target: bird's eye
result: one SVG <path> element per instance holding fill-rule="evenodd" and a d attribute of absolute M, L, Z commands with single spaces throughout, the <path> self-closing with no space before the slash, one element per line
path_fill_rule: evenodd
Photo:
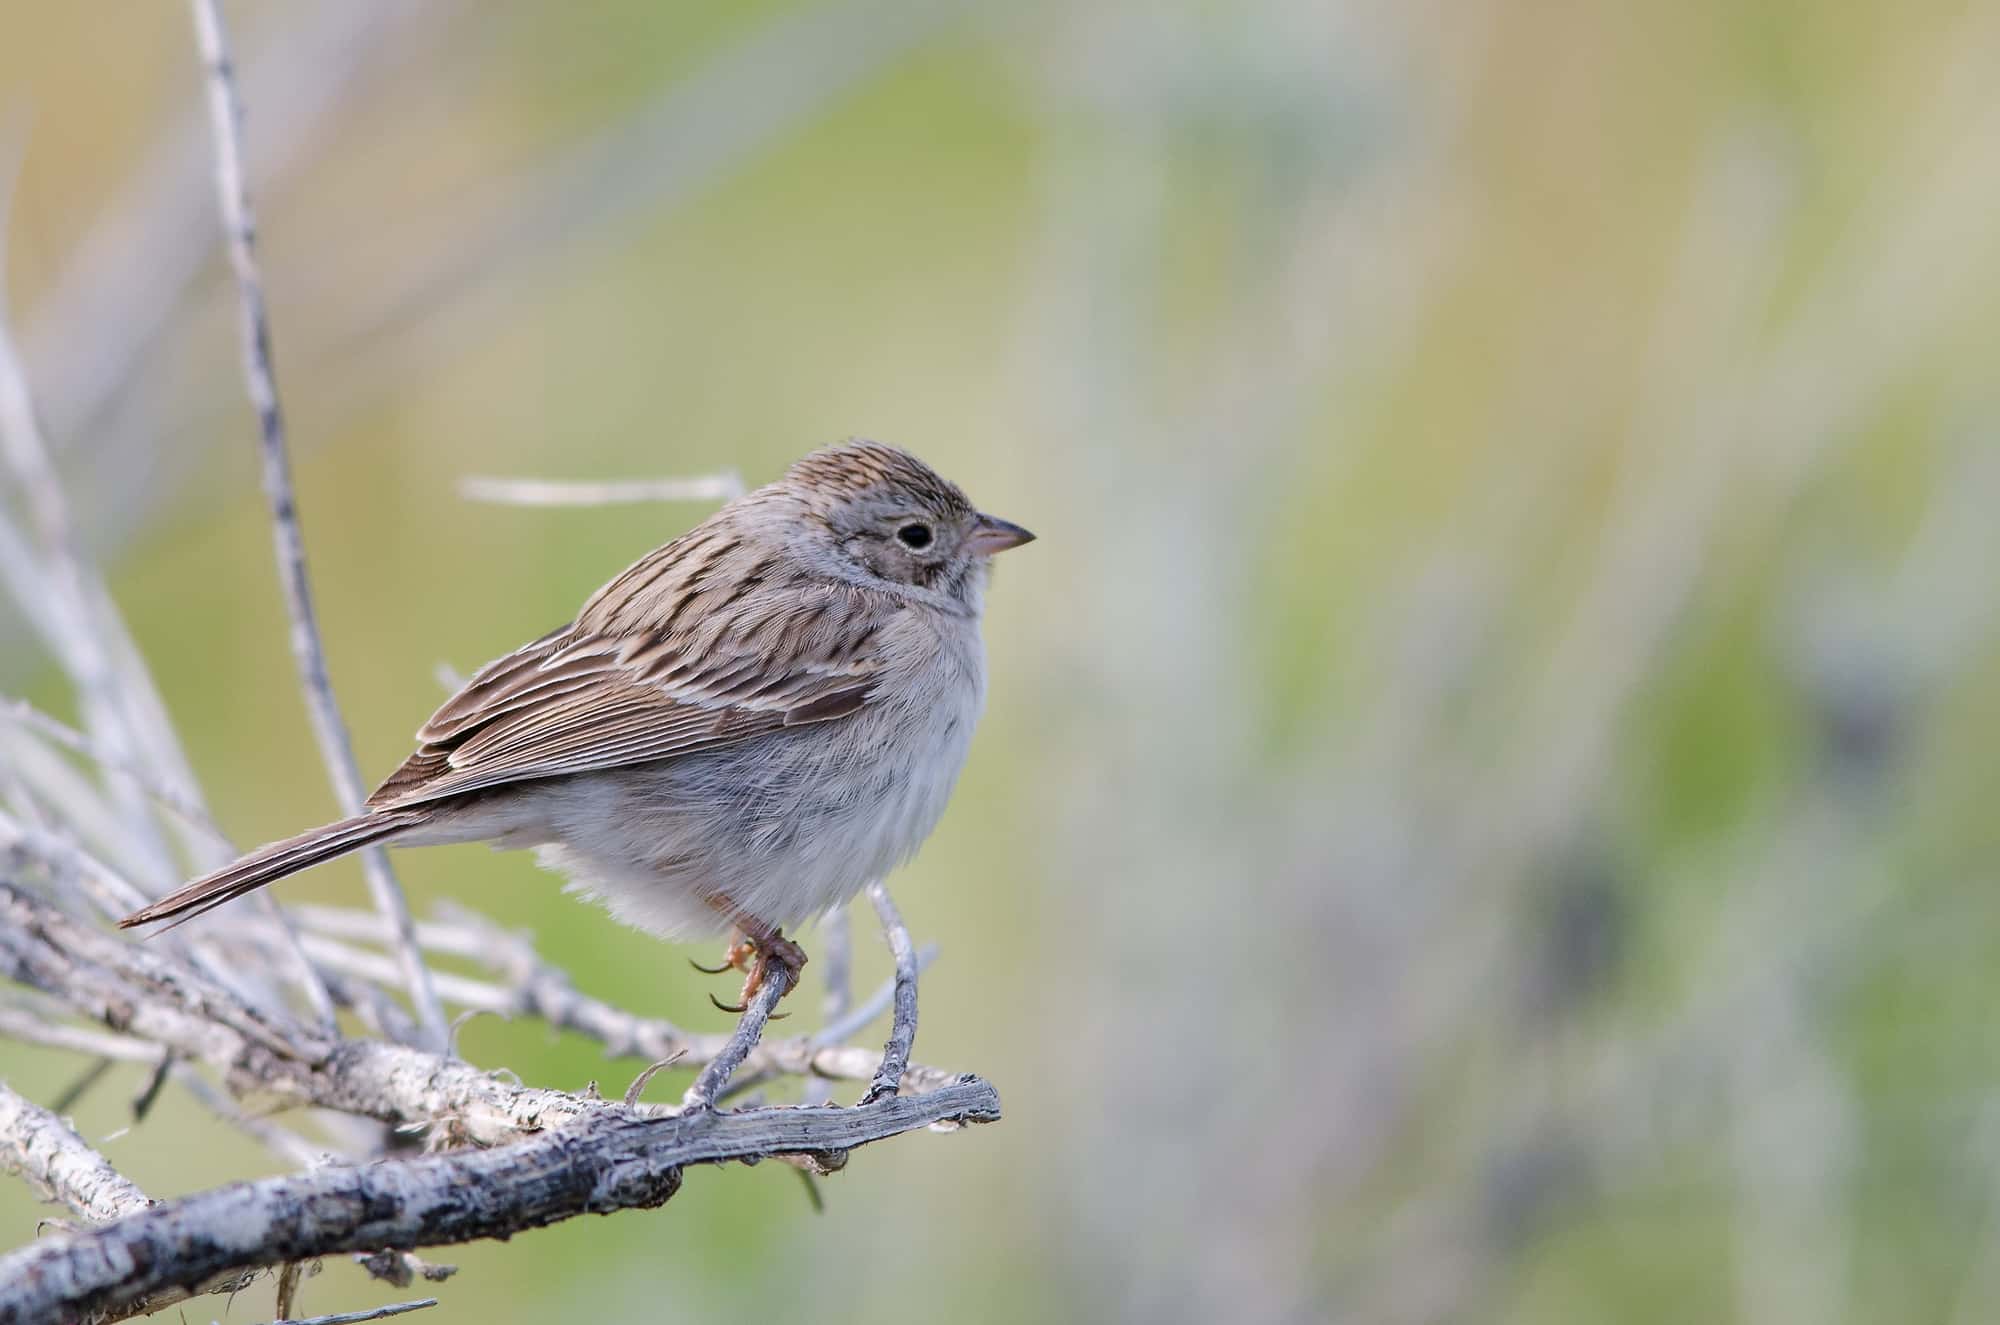
<path fill-rule="evenodd" d="M 896 536 L 901 543 L 912 549 L 923 549 L 932 543 L 933 535 L 929 526 L 921 523 L 911 523 L 903 526 L 898 530 Z"/>

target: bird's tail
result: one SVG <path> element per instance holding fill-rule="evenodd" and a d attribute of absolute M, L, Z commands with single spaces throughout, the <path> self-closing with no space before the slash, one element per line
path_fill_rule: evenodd
<path fill-rule="evenodd" d="M 295 873 L 395 835 L 430 818 L 427 810 L 376 811 L 345 819 L 258 848 L 226 866 L 189 883 L 168 896 L 118 921 L 122 929 L 160 921 L 171 921 L 170 929 L 237 897 Z"/>

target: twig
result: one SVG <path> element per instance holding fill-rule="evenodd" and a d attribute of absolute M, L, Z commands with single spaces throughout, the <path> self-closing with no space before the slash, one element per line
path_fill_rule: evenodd
<path fill-rule="evenodd" d="M 389 1305 L 365 1311 L 330 1314 L 294 1320 L 274 1320 L 270 1325 L 354 1325 L 404 1314 L 438 1305 L 438 1298 L 428 1298 Z"/>
<path fill-rule="evenodd" d="M 445 1125 L 455 1139 L 489 1146 L 583 1118 L 604 1107 L 601 1103 L 558 1091 L 511 1085 L 466 1063 L 418 1050 L 369 1040 L 334 1040 L 267 1009 L 249 1005 L 187 963 L 84 925 L 14 885 L 0 881 L 0 976 L 48 993 L 77 1014 L 224 1071 L 232 1082 L 280 1100 L 313 1105 L 402 1125 Z M 777 1055 L 786 1070 L 864 1079 L 879 1060 L 872 1051 L 854 1047 L 812 1048 L 801 1040 Z M 959 1078 L 939 1069 L 909 1069 L 904 1088 L 919 1091 L 945 1088 Z M 725 1050 L 741 1050 L 742 1025 Z M 108 1038 L 104 1051 L 122 1046 L 123 1038 Z M 141 1061 L 157 1061 L 157 1048 Z"/>
<path fill-rule="evenodd" d="M 821 925 L 820 961 L 826 990 L 822 1000 L 822 1029 L 813 1039 L 822 1042 L 838 1042 L 847 1036 L 832 1036 L 827 1030 L 845 1018 L 851 1002 L 851 979 L 852 955 L 850 910 L 844 903 L 827 914 Z M 816 1077 L 806 1083 L 802 1092 L 802 1102 L 810 1105 L 825 1104 L 831 1099 L 832 1085 L 831 1080 Z"/>
<path fill-rule="evenodd" d="M 683 1108 L 685 1112 L 713 1111 L 717 1096 L 731 1076 L 760 1041 L 765 1026 L 779 1001 L 791 987 L 795 977 L 789 967 L 774 963 L 766 966 L 762 985 L 749 1002 L 725 1046 L 699 1073 L 684 1095 Z"/>
<path fill-rule="evenodd" d="M 22 1009 L 0 1005 L 0 1036 L 28 1043 L 94 1055 L 100 1067 L 116 1062 L 160 1064 L 160 1046 L 144 1039 L 48 1021 Z M 173 1080 L 216 1117 L 242 1131 L 291 1164 L 308 1168 L 324 1162 L 328 1156 L 325 1147 L 316 1147 L 301 1136 L 266 1119 L 246 1114 L 187 1063 L 176 1059 L 168 1067 Z"/>
<path fill-rule="evenodd" d="M 280 1319 L 292 1316 L 298 1286 L 304 1266 L 298 1261 L 288 1261 L 280 1267 L 275 1294 L 275 1310 Z"/>
<path fill-rule="evenodd" d="M 657 1061 L 681 1053 L 684 1066 L 705 1065 L 721 1053 L 731 1037 L 685 1031 L 667 1020 L 641 1016 L 577 990 L 565 972 L 542 959 L 528 940 L 462 908 L 446 906 L 444 920 L 417 923 L 419 947 L 429 953 L 467 958 L 485 965 L 507 981 L 507 988 L 458 976 L 440 975 L 440 990 L 448 1000 L 466 1008 L 533 1017 L 559 1029 L 577 1032 L 600 1042 L 608 1055 Z M 880 1064 L 880 1054 L 844 1044 L 890 1005 L 894 981 L 880 985 L 841 1021 L 810 1036 L 760 1043 L 740 1069 L 761 1076 L 788 1074 L 835 1080 L 871 1080 Z M 354 950 L 320 947 L 312 935 L 381 943 L 386 933 L 378 916 L 352 908 L 305 904 L 289 909 L 309 932 L 305 943 L 332 964 L 328 977 L 355 976 L 334 989 L 343 1003 L 370 977 L 383 975 L 380 959 Z M 942 1069 L 911 1065 L 917 1089 L 929 1089 L 953 1078 Z M 917 954 L 920 971 L 938 955 L 933 944 Z"/>
<path fill-rule="evenodd" d="M 41 1108 L 0 1083 L 0 1166 L 21 1174 L 41 1196 L 61 1201 L 80 1217 L 100 1224 L 156 1208 L 154 1203 L 52 1112 Z M 227 1267 L 135 1296 L 124 1305 L 129 1308 L 91 1316 L 97 1322 L 150 1313 L 206 1293 L 232 1293 L 254 1279 L 256 1271 Z M 75 1317 L 66 1311 L 56 1318 L 67 1320 Z"/>
<path fill-rule="evenodd" d="M 580 1123 L 509 1146 L 461 1149 L 392 1163 L 346 1166 L 237 1184 L 169 1202 L 104 1227 L 48 1238 L 0 1259 L 0 1325 L 7 1325 L 117 1307 L 147 1293 L 236 1264 L 265 1264 L 388 1247 L 439 1245 L 504 1236 L 582 1214 L 659 1206 L 676 1192 L 686 1165 L 794 1154 L 824 1157 L 823 1168 L 836 1167 L 853 1147 L 936 1123 L 994 1121 L 1000 1116 L 997 1093 L 978 1078 L 965 1078 L 931 1095 L 887 1098 L 859 1108 L 777 1109 L 644 1120 L 605 1103 Z"/>
<path fill-rule="evenodd" d="M 258 419 L 266 498 L 271 511 L 275 552 L 291 622 L 290 639 L 313 727 L 339 803 L 346 814 L 360 813 L 365 791 L 332 686 L 314 608 L 272 357 L 270 329 L 255 252 L 255 223 L 243 169 L 240 136 L 242 113 L 217 0 L 190 0 L 205 68 L 214 145 L 218 199 L 239 294 L 246 387 Z M 407 905 L 383 850 L 373 846 L 360 853 L 371 896 L 395 935 L 395 949 L 419 1024 L 430 1047 L 442 1050 L 450 1040 L 447 1024 L 428 971 L 417 950 Z"/>
<path fill-rule="evenodd" d="M 839 1020 L 830 1022 L 809 1038 L 814 1045 L 834 1045 L 843 1043 L 857 1034 L 889 1008 L 900 986 L 897 978 L 893 977 L 874 988 L 868 997 L 856 1004 Z M 939 954 L 938 945 L 925 944 L 916 954 L 916 970 L 919 975 L 935 962 Z"/>
<path fill-rule="evenodd" d="M 99 1057 L 50 1104 L 51 1111 L 59 1115 L 66 1114 L 106 1075 L 116 1066 L 116 1061 L 107 1057 Z"/>
<path fill-rule="evenodd" d="M 913 1047 L 918 1017 L 917 991 L 918 965 L 908 930 L 884 885 L 879 880 L 868 885 L 867 894 L 876 911 L 895 961 L 894 1013 L 891 1034 L 884 1049 L 882 1063 L 861 1103 L 868 1104 L 884 1096 L 893 1096 L 900 1089 Z"/>
<path fill-rule="evenodd" d="M 100 1030 L 45 1021 L 30 1012 L 14 1007 L 0 1006 L 0 1035 L 24 1043 L 78 1052 L 113 1061 L 153 1063 L 159 1061 L 158 1045 L 143 1039 Z"/>
<path fill-rule="evenodd" d="M 95 614 L 83 560 L 75 542 L 64 497 L 41 430 L 28 383 L 5 316 L 0 316 L 0 449 L 22 490 L 42 548 L 42 568 L 49 625 L 55 628 L 50 641 L 74 682 L 85 720 L 95 736 L 113 750 L 120 764 L 129 761 L 129 725 Z M 128 830 L 163 874 L 172 872 L 172 862 L 154 822 L 128 779 L 107 767 L 106 782 L 124 803 Z"/>
<path fill-rule="evenodd" d="M 183 796 L 180 791 L 155 780 L 133 760 L 102 742 L 61 722 L 20 699 L 0 699 L 0 716 L 125 777 L 158 804 L 219 842 L 226 842 L 227 838 L 204 806 Z"/>
<path fill-rule="evenodd" d="M 325 1146 L 315 1146 L 304 1137 L 267 1119 L 247 1113 L 185 1063 L 174 1062 L 171 1075 L 196 1101 L 223 1122 L 237 1129 L 289 1164 L 302 1168 L 318 1167 L 336 1156 Z"/>
<path fill-rule="evenodd" d="M 583 507 L 654 502 L 727 502 L 743 494 L 744 488 L 740 476 L 732 470 L 715 474 L 680 478 L 584 481 L 472 476 L 459 479 L 458 493 L 465 500 L 528 507 Z"/>
<path fill-rule="evenodd" d="M 837 1024 L 848 1012 L 851 1001 L 852 952 L 850 914 L 846 905 L 842 905 L 827 915 L 821 929 L 820 961 L 823 965 L 826 991 L 822 1001 L 822 1018 L 825 1025 Z"/>
<path fill-rule="evenodd" d="M 43 1198 L 60 1201 L 80 1217 L 99 1223 L 150 1208 L 152 1201 L 55 1114 L 25 1099 L 6 1085 L 0 1083 L 0 1166 L 21 1175 Z"/>

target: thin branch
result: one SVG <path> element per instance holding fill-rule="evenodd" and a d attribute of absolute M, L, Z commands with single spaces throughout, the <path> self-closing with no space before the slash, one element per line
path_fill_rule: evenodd
<path fill-rule="evenodd" d="M 598 481 L 553 480 L 488 476 L 468 476 L 460 479 L 456 487 L 463 500 L 529 507 L 581 507 L 658 502 L 727 502 L 743 494 L 742 477 L 732 470 L 695 477 Z"/>
<path fill-rule="evenodd" d="M 80 1016 L 218 1068 L 236 1088 L 253 1088 L 266 1097 L 373 1118 L 396 1125 L 441 1126 L 454 1140 L 489 1145 L 584 1118 L 605 1107 L 602 1103 L 559 1091 L 512 1085 L 457 1059 L 370 1040 L 336 1040 L 266 1008 L 252 1006 L 186 963 L 78 922 L 17 886 L 0 881 L 0 976 L 45 992 Z M 803 1041 L 781 1047 L 771 1058 L 789 1070 L 865 1080 L 880 1058 L 871 1050 L 849 1046 L 814 1049 Z M 946 1088 L 961 1078 L 936 1068 L 908 1069 L 903 1089 L 914 1093 Z M 740 1051 L 741 1025 L 724 1052 Z"/>
<path fill-rule="evenodd" d="M 762 985 L 746 1007 L 724 1048 L 702 1069 L 683 1097 L 683 1112 L 713 1111 L 718 1094 L 760 1041 L 763 1031 L 778 1003 L 792 986 L 795 976 L 790 968 L 776 963 L 766 966 Z"/>
<path fill-rule="evenodd" d="M 246 1112 L 187 1064 L 176 1061 L 171 1068 L 172 1077 L 201 1105 L 223 1122 L 239 1130 L 287 1163 L 300 1168 L 317 1168 L 337 1156 L 325 1146 L 316 1146 L 300 1135 L 267 1119 Z"/>
<path fill-rule="evenodd" d="M 354 1325 L 400 1315 L 438 1305 L 438 1298 L 429 1298 L 388 1305 L 365 1311 L 331 1314 L 302 1319 L 273 1321 L 269 1325 Z"/>
<path fill-rule="evenodd" d="M 868 885 L 867 894 L 876 911 L 895 961 L 894 1013 L 891 1034 L 885 1047 L 881 1064 L 863 1100 L 864 1105 L 884 1096 L 893 1096 L 901 1087 L 914 1043 L 918 1016 L 917 993 L 918 965 L 909 933 L 886 887 L 879 880 Z"/>
<path fill-rule="evenodd" d="M 844 902 L 825 915 L 820 928 L 821 941 L 819 957 L 825 988 L 822 1004 L 822 1030 L 813 1037 L 819 1042 L 836 1042 L 846 1036 L 830 1036 L 827 1029 L 839 1023 L 849 1011 L 851 1000 L 852 954 L 850 910 Z M 801 1102 L 810 1105 L 826 1104 L 831 1100 L 832 1082 L 824 1078 L 812 1078 L 803 1087 Z"/>
<path fill-rule="evenodd" d="M 149 1208 L 153 1203 L 137 1186 L 117 1172 L 114 1167 L 56 1115 L 26 1099 L 5 1085 L 0 1083 L 0 1166 L 22 1176 L 42 1198 L 59 1201 L 80 1217 L 95 1222 L 108 1221 Z"/>
<path fill-rule="evenodd" d="M 890 980 L 883 982 L 838 1020 L 830 1022 L 809 1038 L 814 1045 L 837 1045 L 851 1039 L 890 1008 L 892 1001 L 903 985 L 893 975 Z M 916 952 L 916 970 L 919 975 L 933 965 L 939 954 L 939 947 L 931 942 Z"/>
<path fill-rule="evenodd" d="M 0 1035 L 24 1043 L 87 1054 L 116 1061 L 153 1063 L 159 1059 L 159 1047 L 152 1042 L 132 1036 L 43 1020 L 34 1013 L 20 1008 L 0 1005 Z"/>
<path fill-rule="evenodd" d="M 201 53 L 206 67 L 211 126 L 215 148 L 218 199 L 239 294 L 247 391 L 258 419 L 266 498 L 271 511 L 275 552 L 291 622 L 290 640 L 313 726 L 339 803 L 346 815 L 361 813 L 365 790 L 331 683 L 313 602 L 273 362 L 269 324 L 255 252 L 255 223 L 243 168 L 240 135 L 242 115 L 218 0 L 191 0 Z M 372 846 L 360 853 L 373 901 L 396 935 L 396 952 L 418 1020 L 430 1048 L 442 1050 L 450 1040 L 447 1025 L 428 971 L 418 953 L 406 902 L 382 848 Z"/>
<path fill-rule="evenodd" d="M 156 780 L 133 760 L 101 741 L 75 729 L 19 699 L 0 698 L 0 718 L 14 723 L 53 743 L 60 745 L 128 779 L 155 802 L 216 841 L 226 843 L 228 839 L 203 805 L 186 797 L 178 790 Z"/>
<path fill-rule="evenodd" d="M 439 987 L 445 998 L 463 1008 L 536 1018 L 553 1027 L 586 1035 L 603 1045 L 607 1055 L 658 1061 L 677 1056 L 683 1066 L 705 1066 L 724 1050 L 731 1037 L 687 1031 L 664 1019 L 640 1016 L 576 989 L 566 972 L 541 958 L 527 938 L 462 908 L 445 905 L 443 920 L 418 922 L 415 933 L 424 952 L 478 961 L 506 981 L 505 987 L 457 976 L 439 975 Z M 881 1062 L 879 1053 L 844 1044 L 889 1006 L 895 985 L 886 981 L 838 1022 L 812 1035 L 758 1044 L 740 1069 L 758 1076 L 798 1075 L 827 1080 L 872 1080 Z M 352 908 L 304 904 L 290 909 L 308 932 L 305 943 L 351 985 L 384 973 L 380 959 L 353 950 L 324 947 L 314 935 L 381 943 L 386 933 L 378 916 Z M 933 1067 L 910 1065 L 915 1089 L 931 1089 L 954 1075 Z M 935 945 L 927 945 L 916 957 L 921 971 L 937 956 Z M 346 1003 L 350 990 L 336 984 L 336 996 Z"/>
<path fill-rule="evenodd" d="M 42 547 L 41 573 L 48 623 L 56 629 L 50 641 L 74 683 L 87 725 L 125 763 L 129 756 L 129 725 L 88 588 L 89 576 L 73 536 L 67 505 L 43 435 L 28 382 L 6 318 L 0 315 L 0 450 L 25 496 L 27 508 Z M 106 782 L 123 803 L 127 830 L 163 874 L 174 868 L 156 826 L 135 788 L 121 775 L 106 769 Z"/>
<path fill-rule="evenodd" d="M 817 1157 L 822 1169 L 837 1168 L 856 1146 L 941 1122 L 985 1122 L 999 1118 L 998 1094 L 984 1081 L 969 1077 L 930 1095 L 887 1098 L 859 1108 L 778 1109 L 646 1119 L 605 1103 L 578 1124 L 498 1148 L 468 1148 L 391 1163 L 345 1166 L 242 1183 L 172 1201 L 101 1228 L 48 1238 L 0 1259 L 0 1325 L 116 1308 L 132 1299 L 233 1265 L 264 1264 L 376 1249 L 450 1244 L 509 1235 L 586 1213 L 656 1207 L 676 1193 L 685 1166 L 797 1153 Z"/>

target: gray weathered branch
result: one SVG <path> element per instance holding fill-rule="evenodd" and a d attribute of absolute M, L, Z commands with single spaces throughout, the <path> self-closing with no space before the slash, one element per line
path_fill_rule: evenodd
<path fill-rule="evenodd" d="M 255 251 L 255 222 L 244 172 L 240 138 L 242 114 L 226 35 L 217 0 L 191 0 L 205 71 L 215 147 L 218 198 L 239 293 L 246 387 L 258 419 L 265 492 L 271 515 L 275 554 L 291 623 L 290 639 L 315 734 L 343 813 L 359 814 L 366 793 L 331 683 L 312 596 L 273 360 L 268 316 Z M 450 1035 L 431 977 L 417 950 L 407 905 L 383 849 L 371 846 L 359 853 L 373 901 L 396 935 L 396 953 L 428 1048 L 444 1049 Z"/>
<path fill-rule="evenodd" d="M 151 1201 L 60 1118 L 0 1083 L 0 1166 L 23 1177 L 42 1198 L 61 1202 L 82 1219 L 100 1223 L 149 1208 Z"/>
<path fill-rule="evenodd" d="M 823 1170 L 837 1169 L 853 1147 L 933 1124 L 993 1121 L 1000 1115 L 996 1091 L 978 1078 L 965 1078 L 926 1096 L 891 1097 L 857 1108 L 762 1109 L 741 1113 L 703 1111 L 683 1117 L 647 1118 L 612 1103 L 594 1103 L 583 1119 L 513 1145 L 459 1150 L 396 1162 L 338 1167 L 232 1185 L 161 1205 L 100 1228 L 54 1236 L 0 1259 L 0 1325 L 19 1325 L 69 1312 L 111 1311 L 130 1301 L 237 1265 L 270 1264 L 347 1252 L 446 1244 L 514 1234 L 578 1215 L 660 1205 L 677 1191 L 686 1165 L 806 1154 Z"/>
<path fill-rule="evenodd" d="M 723 1052 L 731 1036 L 690 1032 L 664 1019 L 642 1016 L 578 990 L 567 974 L 541 957 L 529 940 L 461 907 L 445 906 L 442 919 L 416 924 L 419 947 L 428 955 L 459 957 L 481 964 L 504 983 L 489 983 L 457 976 L 439 976 L 439 989 L 446 1001 L 466 1009 L 530 1017 L 598 1040 L 607 1054 L 701 1067 Z M 739 1070 L 755 1078 L 793 1074 L 817 1081 L 870 1080 L 880 1066 L 881 1055 L 846 1043 L 889 1007 L 897 985 L 891 981 L 810 1036 L 762 1042 L 752 1050 Z M 379 917 L 350 908 L 306 904 L 293 908 L 313 953 L 332 959 L 335 952 L 320 945 L 323 937 L 380 943 L 386 935 Z M 913 1089 L 931 1089 L 953 1078 L 951 1074 L 922 1064 L 906 1067 Z M 337 958 L 351 973 L 382 974 L 360 953 Z M 937 958 L 936 945 L 927 945 L 915 955 L 919 972 Z"/>
<path fill-rule="evenodd" d="M 895 992 L 891 1034 L 884 1050 L 880 1066 L 864 1098 L 866 1103 L 886 1095 L 894 1095 L 901 1087 L 913 1048 L 918 1016 L 917 987 L 918 963 L 910 935 L 886 887 L 878 880 L 868 885 L 867 894 L 876 912 L 895 962 Z"/>

